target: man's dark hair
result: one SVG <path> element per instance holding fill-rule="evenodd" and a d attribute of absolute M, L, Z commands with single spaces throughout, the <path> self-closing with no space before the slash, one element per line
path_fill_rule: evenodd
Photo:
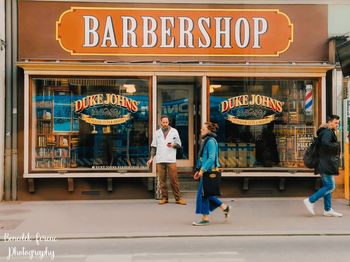
<path fill-rule="evenodd" d="M 327 117 L 327 122 L 330 122 L 336 119 L 337 120 L 339 120 L 341 118 L 337 115 L 330 115 L 328 116 Z"/>
<path fill-rule="evenodd" d="M 170 122 L 170 118 L 166 115 L 163 115 L 159 118 L 162 120 L 163 118 L 167 118 Z"/>

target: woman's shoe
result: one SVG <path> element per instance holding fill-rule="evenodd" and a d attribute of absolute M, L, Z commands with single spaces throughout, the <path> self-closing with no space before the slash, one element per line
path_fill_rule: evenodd
<path fill-rule="evenodd" d="M 228 205 L 227 206 L 224 210 L 223 210 L 225 218 L 228 218 L 229 216 L 230 211 L 232 207 Z"/>
<path fill-rule="evenodd" d="M 202 220 L 198 222 L 195 221 L 191 223 L 193 224 L 191 225 L 196 226 L 205 226 L 210 224 L 210 221 L 208 220 Z"/>

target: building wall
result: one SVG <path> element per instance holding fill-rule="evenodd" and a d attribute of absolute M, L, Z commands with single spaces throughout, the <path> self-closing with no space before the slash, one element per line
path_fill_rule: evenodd
<path fill-rule="evenodd" d="M 3 198 L 4 190 L 4 168 L 3 170 L 4 164 L 4 127 L 3 123 L 5 122 L 5 112 L 4 108 L 5 104 L 5 48 L 4 44 L 5 36 L 5 0 L 0 0 L 0 106 L 1 104 L 0 113 L 0 124 L 1 122 L 0 129 L 0 168 L 0 202 Z"/>
<path fill-rule="evenodd" d="M 327 30 L 328 12 L 327 6 L 321 5 L 307 5 L 303 6 L 297 5 L 251 5 L 248 9 L 279 9 L 280 12 L 287 14 L 294 26 L 294 37 L 293 42 L 287 50 L 278 56 L 216 56 L 184 57 L 178 56 L 174 57 L 168 56 L 122 56 L 100 55 L 96 56 L 75 54 L 74 57 L 60 46 L 59 42 L 55 39 L 56 22 L 64 12 L 71 9 L 72 3 L 62 2 L 47 2 L 25 1 L 19 3 L 19 55 L 18 60 L 22 61 L 26 59 L 35 60 L 90 60 L 118 62 L 130 62 L 134 61 L 141 62 L 158 61 L 171 62 L 192 61 L 197 60 L 206 62 L 210 61 L 221 62 L 240 62 L 244 61 L 255 62 L 315 62 L 328 60 Z M 109 3 L 89 3 L 87 7 L 124 8 L 122 7 L 143 8 L 168 8 L 223 9 L 247 8 L 247 5 L 192 5 L 164 4 L 160 5 L 152 4 L 147 5 L 143 4 L 136 5 Z M 74 3 L 74 7 L 86 7 L 88 3 Z M 42 24 L 42 17 L 45 16 L 46 20 L 45 24 Z M 305 17 L 303 13 L 309 13 L 311 16 Z M 312 39 L 312 41 L 306 41 L 306 39 Z"/>
<path fill-rule="evenodd" d="M 329 18 L 322 22 L 323 26 L 328 20 L 328 32 L 322 31 L 324 43 L 325 47 L 327 44 L 326 40 L 327 36 L 342 34 L 347 32 L 343 25 L 346 24 L 350 24 L 347 20 L 347 14 L 345 15 L 343 11 L 350 6 L 350 5 L 346 5 L 335 5 L 329 6 L 328 12 Z M 214 2 L 219 6 L 231 4 L 265 4 L 266 6 L 270 4 L 307 4 L 325 4 L 329 4 L 330 2 L 337 3 L 345 3 L 348 1 L 312 1 L 262 1 L 246 1 L 223 0 Z M 207 4 L 212 4 L 212 1 L 195 1 L 184 1 L 186 0 L 172 1 L 157 0 L 151 1 L 140 1 L 142 0 L 136 1 L 130 0 L 126 2 L 132 3 L 153 3 L 158 4 L 181 3 L 185 3 L 185 6 L 189 6 L 189 4 L 203 4 L 204 6 Z M 111 0 L 101 1 L 96 0 L 94 1 L 88 0 L 86 1 L 79 1 L 81 5 L 86 5 L 86 3 L 94 3 L 98 6 L 103 3 L 114 4 L 117 2 L 124 2 L 126 1 L 109 1 Z M 316 60 L 319 61 L 327 61 L 327 48 L 323 47 Z M 37 3 L 40 5 L 44 5 L 55 1 L 32 1 Z M 33 33 L 42 33 L 42 30 L 33 30 L 32 32 L 28 31 L 29 35 L 33 38 Z M 83 188 L 84 186 L 86 192 L 88 188 L 91 192 L 91 185 L 84 182 Z M 19 60 L 29 58 L 25 55 L 28 53 L 21 53 L 19 59 Z M 57 189 L 57 184 L 52 180 L 52 187 Z M 65 181 L 60 181 L 61 185 L 61 189 L 65 187 Z M 26 46 L 29 47 L 28 51 L 36 51 L 30 47 L 32 46 Z M 19 1 L 20 4 L 22 4 L 29 1 Z M 309 52 L 309 54 L 315 55 L 316 52 Z M 53 8 L 53 12 L 57 12 L 57 9 Z M 327 11 L 325 12 L 322 11 L 322 13 L 327 15 Z M 26 18 L 20 15 L 21 19 L 25 19 Z M 46 190 L 50 191 L 50 187 L 47 187 Z M 0 181 L 3 176 L 0 173 Z M 22 183 L 22 187 L 26 187 L 26 185 Z M 81 198 L 81 196 L 77 196 L 77 200 Z M 40 26 L 42 26 L 41 21 L 39 18 Z M 24 39 L 20 37 L 19 41 L 24 40 Z M 106 198 L 110 198 L 110 195 L 107 195 Z M 35 48 L 41 45 L 37 45 L 33 47 Z M 50 44 L 49 48 L 50 50 L 52 46 Z M 38 58 L 37 56 L 33 56 L 33 58 Z M 0 18 L 1 14 L 3 8 L 0 12 Z M 305 56 L 301 56 L 301 58 L 305 58 Z M 144 197 L 143 193 L 140 197 Z M 1 3 L 5 0 L 0 0 Z M 62 51 L 61 49 L 61 53 L 66 54 Z M 44 56 L 48 54 L 45 52 Z M 290 60 L 285 58 L 283 60 Z M 74 2 L 72 1 L 65 1 L 68 2 Z M 2 135 L 1 138 L 5 136 Z M 0 31 L 1 34 L 1 28 Z"/>

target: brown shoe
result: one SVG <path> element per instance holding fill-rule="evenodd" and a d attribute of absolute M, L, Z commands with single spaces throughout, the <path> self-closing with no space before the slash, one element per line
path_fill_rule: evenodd
<path fill-rule="evenodd" d="M 183 199 L 180 199 L 176 201 L 176 204 L 185 205 L 188 203 Z"/>
<path fill-rule="evenodd" d="M 166 199 L 162 199 L 159 201 L 159 205 L 167 204 L 168 202 L 168 200 Z"/>

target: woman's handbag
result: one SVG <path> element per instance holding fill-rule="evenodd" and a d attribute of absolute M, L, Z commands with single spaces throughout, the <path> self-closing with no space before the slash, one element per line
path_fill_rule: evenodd
<path fill-rule="evenodd" d="M 220 189 L 221 183 L 221 172 L 219 171 L 209 171 L 203 173 L 203 194 L 205 197 L 212 196 L 217 196 L 221 195 Z"/>

